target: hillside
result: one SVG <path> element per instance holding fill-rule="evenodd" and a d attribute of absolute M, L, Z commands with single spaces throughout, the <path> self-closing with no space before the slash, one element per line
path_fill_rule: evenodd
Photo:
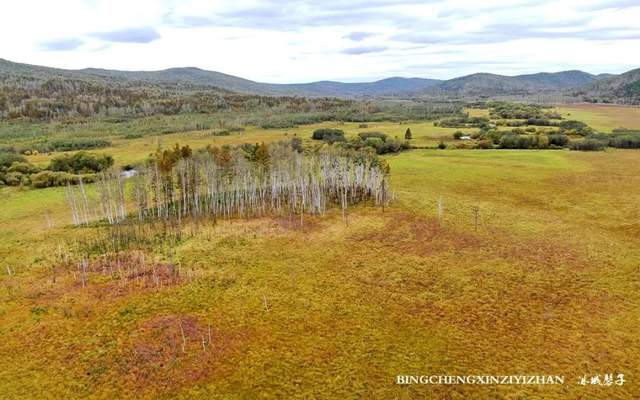
<path fill-rule="evenodd" d="M 595 75 L 576 70 L 551 73 L 546 72 L 513 76 L 509 76 L 486 73 L 477 73 L 444 81 L 435 79 L 394 77 L 371 82 L 348 83 L 333 81 L 321 81 L 308 83 L 280 84 L 257 82 L 231 75 L 192 67 L 167 69 L 158 71 L 124 71 L 90 68 L 79 70 L 69 70 L 16 63 L 0 59 L 0 112 L 7 112 L 9 103 L 22 107 L 25 100 L 34 98 L 63 100 L 62 95 L 75 96 L 91 93 L 107 93 L 111 95 L 113 91 L 122 91 L 112 103 L 117 107 L 124 107 L 142 91 L 145 97 L 156 95 L 180 97 L 204 94 L 208 96 L 236 93 L 246 95 L 354 98 L 389 97 L 417 97 L 470 100 L 495 98 L 503 96 L 516 96 L 522 98 L 550 95 L 560 99 L 581 96 L 587 101 L 605 102 L 638 103 L 640 96 L 640 69 L 620 75 L 603 74 Z"/>
<path fill-rule="evenodd" d="M 586 85 L 596 81 L 600 79 L 600 76 L 599 76 L 576 70 L 569 71 L 565 71 L 554 73 L 545 73 L 547 72 L 515 76 L 520 79 L 536 84 L 544 85 L 556 88 L 564 89 L 569 88 L 574 88 Z"/>
<path fill-rule="evenodd" d="M 170 82 L 208 87 L 212 86 L 235 92 L 265 95 L 294 95 L 338 97 L 347 96 L 369 96 L 403 94 L 417 92 L 436 85 L 442 81 L 430 79 L 394 77 L 373 82 L 353 83 L 347 83 L 332 81 L 323 81 L 295 84 L 274 84 L 257 82 L 218 72 L 204 70 L 192 67 L 174 68 L 158 71 L 116 71 L 97 69 L 85 69 L 80 71 L 99 78 L 118 78 L 156 84 Z"/>
<path fill-rule="evenodd" d="M 193 67 L 175 68 L 157 71 L 124 71 L 90 68 L 79 70 L 67 70 L 16 63 L 0 59 L 0 81 L 5 84 L 12 83 L 43 81 L 59 78 L 93 82 L 98 84 L 121 85 L 132 87 L 158 86 L 163 87 L 174 87 L 191 90 L 222 90 L 247 94 L 285 96 L 297 95 L 302 96 L 321 96 L 336 97 L 402 95 L 418 92 L 434 86 L 442 81 L 431 79 L 394 77 L 373 82 L 351 83 L 328 81 L 294 84 L 274 84 L 257 82 L 214 71 L 208 71 Z"/>
<path fill-rule="evenodd" d="M 508 76 L 485 73 L 479 73 L 443 81 L 435 79 L 394 77 L 371 82 L 348 83 L 332 81 L 290 84 L 275 84 L 258 82 L 223 73 L 190 67 L 169 69 L 157 71 L 122 71 L 91 68 L 79 70 L 68 70 L 28 65 L 0 60 L 0 79 L 4 82 L 17 80 L 15 78 L 43 80 L 57 78 L 84 80 L 105 84 L 115 84 L 129 86 L 158 86 L 208 90 L 212 88 L 240 93 L 263 95 L 285 95 L 347 97 L 372 96 L 406 96 L 425 92 L 446 95 L 484 96 L 519 94 L 529 94 L 578 88 L 605 78 L 580 71 L 566 71 L 554 73 L 542 73 L 514 76 Z"/>
<path fill-rule="evenodd" d="M 581 95 L 590 101 L 599 102 L 608 102 L 634 104 L 640 104 L 640 68 L 638 68 L 619 75 L 610 77 L 597 81 L 581 90 L 577 91 L 576 95 Z"/>
<path fill-rule="evenodd" d="M 510 95 L 523 96 L 551 93 L 559 93 L 566 90 L 578 88 L 592 83 L 600 79 L 598 76 L 581 71 L 564 71 L 553 73 L 541 73 L 512 76 L 507 76 L 488 73 L 477 73 L 445 81 L 425 91 L 428 95 L 451 96 L 471 98 L 490 98 L 496 96 L 506 96 Z"/>

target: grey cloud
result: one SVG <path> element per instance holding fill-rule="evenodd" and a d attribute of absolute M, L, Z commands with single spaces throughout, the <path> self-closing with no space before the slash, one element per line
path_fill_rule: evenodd
<path fill-rule="evenodd" d="M 376 35 L 374 33 L 364 32 L 353 32 L 349 34 L 344 36 L 343 38 L 352 40 L 353 41 L 361 41 L 365 39 Z"/>
<path fill-rule="evenodd" d="M 497 24 L 491 25 L 472 33 L 460 33 L 456 32 L 444 33 L 425 33 L 409 31 L 392 37 L 393 40 L 417 44 L 431 45 L 438 44 L 483 44 L 504 42 L 513 40 L 532 39 L 572 39 L 595 40 L 625 40 L 640 39 L 640 30 L 624 28 L 608 28 L 586 29 L 581 27 L 586 21 L 585 17 L 576 20 L 568 21 L 551 22 L 544 24 L 538 23 L 529 25 L 525 23 L 515 24 Z"/>
<path fill-rule="evenodd" d="M 143 27 L 139 28 L 132 28 L 113 31 L 105 32 L 98 32 L 91 35 L 95 37 L 109 42 L 130 43 L 149 43 L 161 38 L 160 34 L 153 28 L 149 27 Z"/>
<path fill-rule="evenodd" d="M 343 54 L 354 55 L 360 55 L 365 54 L 382 52 L 386 50 L 387 49 L 386 47 L 376 46 L 363 46 L 361 47 L 355 47 L 346 49 L 342 51 Z"/>
<path fill-rule="evenodd" d="M 165 23 L 179 27 L 216 26 L 227 26 L 288 31 L 296 30 L 308 26 L 316 27 L 321 26 L 348 26 L 364 23 L 380 23 L 393 26 L 406 26 L 412 24 L 421 24 L 425 22 L 415 17 L 409 17 L 389 8 L 403 5 L 437 3 L 443 0 L 403 0 L 399 2 L 391 0 L 358 0 L 351 2 L 332 0 L 320 2 L 313 2 L 302 0 L 287 1 L 281 0 L 264 0 L 254 7 L 248 8 L 241 8 L 198 17 L 188 16 L 181 16 L 170 13 L 165 16 Z"/>
<path fill-rule="evenodd" d="M 75 38 L 67 38 L 63 39 L 58 39 L 44 42 L 40 44 L 40 48 L 47 51 L 65 51 L 74 50 L 83 45 L 84 42 L 82 40 Z"/>

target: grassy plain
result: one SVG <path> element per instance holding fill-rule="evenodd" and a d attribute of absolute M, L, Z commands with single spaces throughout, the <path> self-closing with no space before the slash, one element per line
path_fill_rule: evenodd
<path fill-rule="evenodd" d="M 640 126 L 640 108 L 611 105 L 581 104 L 583 105 L 560 106 L 558 109 L 564 118 L 578 120 L 586 123 L 595 129 L 604 132 L 611 132 L 611 130 L 617 128 L 638 129 Z"/>
<path fill-rule="evenodd" d="M 631 149 L 600 152 L 480 150 L 415 150 L 388 157 L 396 200 L 386 211 L 362 207 L 351 211 L 347 227 L 336 211 L 325 218 L 308 218 L 302 227 L 297 221 L 275 218 L 204 225 L 176 246 L 174 260 L 186 271 L 181 282 L 158 289 L 121 285 L 94 273 L 84 289 L 71 272 L 52 275 L 53 252 L 67 239 L 93 234 L 91 228 L 70 228 L 62 189 L 32 190 L 0 189 L 0 398 L 173 398 L 242 399 L 264 398 L 479 399 L 495 398 L 596 399 L 632 399 L 640 392 L 640 333 L 640 224 L 640 153 Z M 565 386 L 399 386 L 394 383 L 398 374 L 535 374 L 566 375 Z M 340 125 L 350 136 L 365 130 L 378 130 L 401 137 L 409 126 L 417 143 L 432 144 L 454 131 L 424 123 L 404 125 L 388 123 L 360 129 L 357 124 Z M 225 137 L 215 137 L 216 144 L 275 140 L 295 134 L 307 139 L 318 125 L 282 130 L 252 129 Z M 155 145 L 152 138 L 125 140 L 106 150 L 121 164 L 143 160 Z M 624 373 L 624 386 L 580 386 L 581 376 Z M 162 137 L 165 146 L 177 141 L 200 147 L 215 140 L 196 131 Z M 437 220 L 438 200 L 443 206 L 443 220 Z"/>
<path fill-rule="evenodd" d="M 110 137 L 113 146 L 102 149 L 91 150 L 92 153 L 113 155 L 117 164 L 121 165 L 143 161 L 149 154 L 154 153 L 158 146 L 170 147 L 177 143 L 183 146 L 187 144 L 193 148 L 202 148 L 209 144 L 220 146 L 228 144 L 271 142 L 286 139 L 297 136 L 308 142 L 312 142 L 310 138 L 313 131 L 319 128 L 330 127 L 344 130 L 346 137 L 354 137 L 361 132 L 381 131 L 392 137 L 403 139 L 407 128 L 411 128 L 413 139 L 412 143 L 418 146 L 435 146 L 440 140 L 451 141 L 453 133 L 459 129 L 435 127 L 433 122 L 419 122 L 410 123 L 382 122 L 367 123 L 367 128 L 360 128 L 360 123 L 342 123 L 328 122 L 301 126 L 296 128 L 274 129 L 265 129 L 249 126 L 245 131 L 226 136 L 214 136 L 214 130 L 200 130 L 158 135 L 150 135 L 133 139 L 125 139 L 120 136 L 114 136 Z M 36 164 L 45 165 L 59 153 L 41 154 L 28 157 L 29 161 Z"/>

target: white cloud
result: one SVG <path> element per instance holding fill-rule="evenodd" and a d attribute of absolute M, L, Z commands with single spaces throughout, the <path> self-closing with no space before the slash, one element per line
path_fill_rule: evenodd
<path fill-rule="evenodd" d="M 0 57 L 15 61 L 66 68 L 91 67 L 152 70 L 180 66 L 192 66 L 219 71 L 261 81 L 280 82 L 299 82 L 327 79 L 352 81 L 376 79 L 394 75 L 448 78 L 480 71 L 509 74 L 577 69 L 593 72 L 620 72 L 640 65 L 640 53 L 633 50 L 640 46 L 640 6 L 630 0 L 487 0 L 479 3 L 474 0 L 369 0 L 312 2 L 303 0 L 185 0 L 64 0 L 52 2 L 23 0 L 4 2 L 0 16 Z"/>

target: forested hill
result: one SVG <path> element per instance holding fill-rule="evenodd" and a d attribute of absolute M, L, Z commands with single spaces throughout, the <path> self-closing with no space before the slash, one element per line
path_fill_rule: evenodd
<path fill-rule="evenodd" d="M 598 81 L 581 89 L 577 94 L 585 98 L 602 102 L 634 104 L 640 104 L 640 68 L 616 76 L 612 76 Z"/>
<path fill-rule="evenodd" d="M 373 82 L 351 83 L 328 81 L 294 84 L 274 84 L 257 82 L 226 74 L 194 68 L 174 68 L 158 71 L 121 71 L 91 68 L 79 70 L 68 70 L 16 63 L 0 59 L 0 119 L 24 117 L 42 119 L 62 116 L 106 114 L 110 115 L 194 112 L 208 112 L 250 107 L 263 102 L 278 103 L 275 97 L 394 98 L 435 98 L 447 100 L 472 100 L 514 95 L 524 98 L 544 94 L 558 94 L 578 100 L 616 102 L 635 104 L 640 101 L 639 69 L 618 76 L 594 75 L 579 71 L 570 71 L 513 76 L 479 73 L 443 81 L 434 79 L 394 77 Z M 256 96 L 273 98 L 256 100 Z"/>

